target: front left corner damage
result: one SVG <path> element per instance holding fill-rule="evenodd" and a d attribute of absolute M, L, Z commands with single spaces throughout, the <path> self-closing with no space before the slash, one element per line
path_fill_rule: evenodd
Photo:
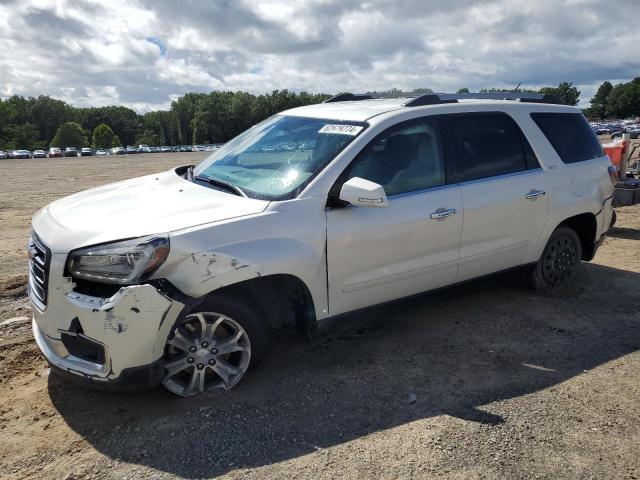
<path fill-rule="evenodd" d="M 90 296 L 70 290 L 65 293 L 66 305 L 63 317 L 79 322 L 83 336 L 105 346 L 107 370 L 102 366 L 96 373 L 97 377 L 105 375 L 111 380 L 117 378 L 123 370 L 147 365 L 157 361 L 162 357 L 165 343 L 169 330 L 184 307 L 183 303 L 169 298 L 149 284 L 121 287 L 113 296 L 106 298 Z M 47 323 L 46 316 L 62 313 L 49 311 L 44 315 L 45 319 L 37 319 L 39 324 Z M 63 334 L 70 327 L 58 328 L 58 334 Z M 64 357 L 61 362 L 56 363 L 64 368 Z"/>

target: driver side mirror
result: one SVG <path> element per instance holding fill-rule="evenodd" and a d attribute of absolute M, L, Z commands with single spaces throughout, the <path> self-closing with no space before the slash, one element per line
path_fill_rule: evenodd
<path fill-rule="evenodd" d="M 359 177 L 353 177 L 343 184 L 340 192 L 339 199 L 350 204 L 355 206 L 372 207 L 386 207 L 389 205 L 387 197 L 383 187 L 381 185 Z"/>

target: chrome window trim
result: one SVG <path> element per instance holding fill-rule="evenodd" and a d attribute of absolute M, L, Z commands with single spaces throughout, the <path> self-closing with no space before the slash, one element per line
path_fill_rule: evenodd
<path fill-rule="evenodd" d="M 505 178 L 526 175 L 533 173 L 544 172 L 543 168 L 539 167 L 539 168 L 524 170 L 505 174 L 497 175 L 489 177 L 484 177 L 479 179 L 467 180 L 459 182 L 458 185 L 463 186 L 478 183 L 490 181 L 499 180 Z"/>
<path fill-rule="evenodd" d="M 455 187 L 461 187 L 472 184 L 503 179 L 516 176 L 520 176 L 535 173 L 543 172 L 542 167 L 538 168 L 526 170 L 499 175 L 455 183 L 441 185 L 424 189 L 401 193 L 388 196 L 388 200 L 391 200 L 408 196 L 429 193 L 435 191 L 443 190 Z"/>
<path fill-rule="evenodd" d="M 445 184 L 433 187 L 417 190 L 395 194 L 387 197 L 389 200 L 427 193 L 435 191 L 444 190 L 449 189 L 454 187 L 458 187 L 458 183 L 453 183 L 449 184 Z"/>

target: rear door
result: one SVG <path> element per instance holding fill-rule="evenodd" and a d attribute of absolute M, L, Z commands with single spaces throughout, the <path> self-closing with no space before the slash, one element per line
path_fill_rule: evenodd
<path fill-rule="evenodd" d="M 461 193 L 458 185 L 447 184 L 439 122 L 428 117 L 401 123 L 380 134 L 364 148 L 342 175 L 332 190 L 332 196 L 337 196 L 343 183 L 353 177 L 365 178 L 383 186 L 390 202 L 388 207 L 339 206 L 327 209 L 327 262 L 330 314 L 335 315 L 364 307 L 381 303 L 450 284 L 456 281 L 459 256 L 459 243 L 463 218 Z"/>
<path fill-rule="evenodd" d="M 460 266 L 458 281 L 465 280 L 536 261 L 538 240 L 544 228 L 548 211 L 548 200 L 546 178 L 528 142 L 513 119 L 504 112 L 477 112 L 471 113 L 447 115 L 449 130 L 456 161 L 456 175 L 459 180 L 464 208 L 464 218 L 460 249 Z"/>

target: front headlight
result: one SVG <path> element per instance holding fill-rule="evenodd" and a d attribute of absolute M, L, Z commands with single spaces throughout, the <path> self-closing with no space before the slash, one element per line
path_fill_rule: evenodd
<path fill-rule="evenodd" d="M 130 284 L 139 282 L 146 279 L 162 265 L 169 253 L 169 238 L 165 236 L 149 236 L 113 243 L 84 248 L 72 251 L 69 255 L 67 266 L 68 272 L 74 277 L 103 283 Z"/>

